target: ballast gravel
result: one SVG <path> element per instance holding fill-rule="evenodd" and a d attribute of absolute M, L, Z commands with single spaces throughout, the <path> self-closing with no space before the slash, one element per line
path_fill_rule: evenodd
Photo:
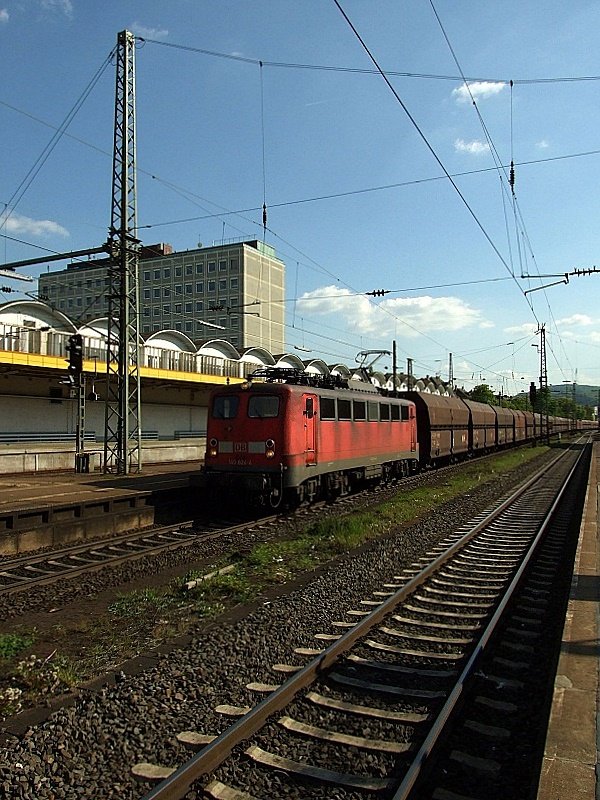
<path fill-rule="evenodd" d="M 73 706 L 56 711 L 45 722 L 0 746 L 0 796 L 18 800 L 73 800 L 82 798 L 130 800 L 143 797 L 152 786 L 132 778 L 131 768 L 141 761 L 176 767 L 189 759 L 191 753 L 176 741 L 177 733 L 188 730 L 217 735 L 233 721 L 214 710 L 220 703 L 252 707 L 261 697 L 245 688 L 248 682 L 280 683 L 282 676 L 272 671 L 273 663 L 303 664 L 302 657 L 293 654 L 294 647 L 315 647 L 314 635 L 319 632 L 332 632 L 331 621 L 347 619 L 346 610 L 359 607 L 360 600 L 371 595 L 433 544 L 481 511 L 540 466 L 537 458 L 532 462 L 460 499 L 444 504 L 428 519 L 336 561 L 334 567 L 325 570 L 289 595 L 282 596 L 236 621 L 219 620 L 197 631 L 188 647 L 161 657 L 156 667 L 136 676 L 116 675 L 116 684 L 96 692 L 82 691 Z M 322 796 L 351 798 L 353 794 L 336 792 Z M 275 774 L 272 797 L 277 798 L 279 779 Z M 192 791 L 188 799 L 201 796 Z"/>

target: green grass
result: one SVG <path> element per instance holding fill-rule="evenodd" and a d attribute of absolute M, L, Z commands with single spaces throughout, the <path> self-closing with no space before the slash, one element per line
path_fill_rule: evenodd
<path fill-rule="evenodd" d="M 33 636 L 10 633 L 0 633 L 0 659 L 8 659 L 13 658 L 29 647 L 33 642 Z"/>

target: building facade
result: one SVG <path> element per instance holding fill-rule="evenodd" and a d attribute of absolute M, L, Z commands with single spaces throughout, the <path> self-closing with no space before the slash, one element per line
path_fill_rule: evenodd
<path fill-rule="evenodd" d="M 170 329 L 183 332 L 196 343 L 217 337 L 231 342 L 236 348 L 263 347 L 273 352 L 285 352 L 285 266 L 271 246 L 255 239 L 225 243 L 176 253 L 167 243 L 142 248 L 139 269 L 140 333 L 145 337 L 154 332 Z M 81 325 L 108 313 L 108 259 L 72 262 L 63 270 L 42 274 L 39 279 L 39 298 Z"/>

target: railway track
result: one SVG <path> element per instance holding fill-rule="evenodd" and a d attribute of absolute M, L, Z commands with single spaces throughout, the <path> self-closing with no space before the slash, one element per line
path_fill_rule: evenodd
<path fill-rule="evenodd" d="M 201 752 L 179 768 L 160 771 L 150 765 L 136 765 L 133 773 L 143 777 L 165 777 L 144 800 L 177 800 L 193 787 L 200 797 L 234 800 L 274 797 L 362 797 L 374 794 L 395 800 L 411 797 L 456 720 L 457 706 L 464 703 L 480 683 L 507 688 L 519 683 L 511 671 L 534 649 L 540 635 L 540 607 L 550 593 L 547 534 L 569 484 L 579 472 L 583 451 L 573 448 L 539 472 L 490 513 L 451 534 L 428 553 L 348 613 L 348 619 L 332 621 L 331 631 L 315 633 L 315 640 L 294 651 L 294 660 L 307 659 L 306 665 L 282 664 L 272 666 L 281 683 L 248 685 L 260 700 L 253 708 L 225 706 L 216 709 L 223 715 L 241 718 L 218 735 L 211 731 L 182 731 L 177 739 Z M 493 667 L 483 667 L 500 629 L 508 643 L 509 657 L 497 656 Z M 490 735 L 491 727 L 475 723 L 476 736 Z M 546 552 L 531 578 L 531 568 L 544 545 Z M 502 710 L 502 701 L 487 698 L 489 709 Z M 453 794 L 439 786 L 435 795 L 440 800 Z M 513 623 L 506 623 L 506 612 L 512 609 Z"/>
<path fill-rule="evenodd" d="M 26 591 L 36 586 L 41 586 L 98 571 L 107 567 L 115 567 L 123 564 L 213 539 L 228 533 L 242 532 L 259 525 L 266 525 L 278 518 L 273 515 L 259 520 L 246 520 L 232 524 L 222 521 L 209 525 L 200 525 L 191 521 L 153 529 L 149 531 L 126 534 L 93 544 L 81 544 L 36 555 L 30 555 L 3 561 L 0 565 L 0 596 Z"/>
<path fill-rule="evenodd" d="M 242 533 L 259 526 L 263 527 L 287 518 L 309 516 L 321 513 L 327 504 L 323 501 L 309 506 L 303 506 L 289 514 L 275 514 L 232 521 L 214 518 L 210 521 L 186 521 L 147 530 L 124 534 L 98 542 L 77 544 L 41 553 L 28 554 L 15 558 L 8 558 L 0 560 L 0 597 L 24 592 L 34 587 L 49 585 L 109 568 L 117 567 L 130 562 L 191 546 L 237 532 Z M 366 489 L 338 500 L 335 507 L 346 512 L 367 499 L 377 502 L 398 491 L 398 485 L 409 488 L 418 483 L 421 476 L 412 476 L 385 486 Z M 457 469 L 454 465 L 443 469 Z"/>

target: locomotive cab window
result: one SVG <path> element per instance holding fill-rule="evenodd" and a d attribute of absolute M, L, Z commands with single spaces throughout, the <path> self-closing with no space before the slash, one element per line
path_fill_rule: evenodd
<path fill-rule="evenodd" d="M 335 412 L 335 398 L 321 397 L 320 400 L 320 418 L 326 420 L 335 420 L 336 417 Z"/>
<path fill-rule="evenodd" d="M 400 406 L 395 404 L 391 406 L 391 420 L 394 421 L 399 421 L 400 419 Z"/>
<path fill-rule="evenodd" d="M 380 406 L 380 421 L 390 421 L 390 405 L 386 403 L 382 403 Z"/>
<path fill-rule="evenodd" d="M 279 410 L 279 397 L 266 395 L 254 395 L 250 397 L 248 405 L 248 416 L 251 418 L 273 418 L 278 416 Z"/>
<path fill-rule="evenodd" d="M 400 408 L 401 408 L 401 415 L 402 421 L 407 421 L 409 418 L 409 406 L 402 405 Z"/>
<path fill-rule="evenodd" d="M 239 398 L 235 396 L 218 396 L 214 399 L 212 415 L 214 419 L 231 419 L 236 417 L 237 415 L 239 404 Z"/>

